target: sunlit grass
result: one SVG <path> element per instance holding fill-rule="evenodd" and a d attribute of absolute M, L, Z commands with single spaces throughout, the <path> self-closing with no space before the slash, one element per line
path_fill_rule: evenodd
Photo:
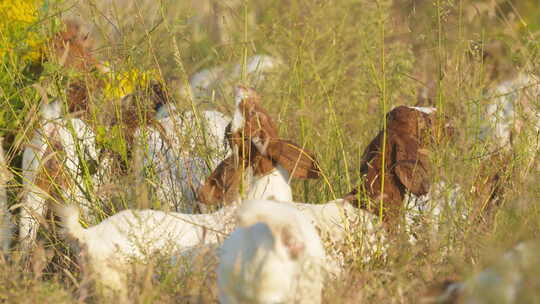
<path fill-rule="evenodd" d="M 177 92 L 188 84 L 189 76 L 203 68 L 246 61 L 253 54 L 267 54 L 278 58 L 285 64 L 257 87 L 263 98 L 263 104 L 277 122 L 280 134 L 315 152 L 325 177 L 315 181 L 293 181 L 294 200 L 319 204 L 340 197 L 358 185 L 360 159 L 367 144 L 384 126 L 384 114 L 395 105 L 416 105 L 419 88 L 436 87 L 431 103 L 455 126 L 455 137 L 430 151 L 433 180 L 457 185 L 464 191 L 463 206 L 475 206 L 482 203 L 474 191 L 475 183 L 483 174 L 497 171 L 491 165 L 505 166 L 504 196 L 490 225 L 450 218 L 442 229 L 444 238 L 432 238 L 427 231 L 420 231 L 420 241 L 414 247 L 403 241 L 392 244 L 386 261 L 359 262 L 358 257 L 350 256 L 351 264 L 344 277 L 328 284 L 325 293 L 326 303 L 415 303 L 429 286 L 448 277 L 468 275 L 488 265 L 499 254 L 519 241 L 536 237 L 540 229 L 538 151 L 529 147 L 538 141 L 538 134 L 525 126 L 510 149 L 508 161 L 501 164 L 489 163 L 488 157 L 497 151 L 497 142 L 482 140 L 479 134 L 487 119 L 483 111 L 492 100 L 487 93 L 497 82 L 537 67 L 535 34 L 515 20 L 489 15 L 489 10 L 475 12 L 468 1 L 433 1 L 412 11 L 386 1 L 248 1 L 232 9 L 233 23 L 228 25 L 230 42 L 217 41 L 198 15 L 203 10 L 180 1 L 116 1 L 109 8 L 97 0 L 78 5 L 96 43 L 95 57 L 112 64 L 115 70 L 144 75 L 159 75 L 168 85 L 181 112 L 217 109 L 231 116 L 234 96 L 226 95 L 200 103 Z M 101 189 L 94 186 L 90 171 L 95 164 L 84 162 L 84 188 L 91 191 L 85 194 L 94 204 L 95 219 L 84 219 L 89 226 L 122 209 L 142 206 L 160 208 L 164 205 L 153 196 L 151 185 L 160 184 L 149 175 L 142 181 L 127 151 L 126 134 L 119 128 L 107 125 L 121 114 L 118 92 L 111 88 L 111 96 L 92 91 L 89 123 L 98 135 L 98 145 L 120 153 L 124 168 L 113 167 Z M 32 86 L 34 81 L 15 60 L 4 60 L 0 71 L 2 110 L 0 130 L 6 140 L 4 147 L 13 172 L 19 176 L 9 184 L 10 205 L 17 205 L 20 188 L 20 157 L 38 123 L 36 113 L 44 95 Z M 71 278 L 57 267 L 43 279 L 22 271 L 22 264 L 14 260 L 0 263 L 3 275 L 0 284 L 0 299 L 9 302 L 26 301 L 15 289 L 26 289 L 37 298 L 44 297 L 45 302 L 74 302 L 80 292 Z M 195 295 L 184 288 L 192 288 L 202 294 L 212 287 L 203 285 L 195 287 L 177 272 L 157 263 L 165 269 L 160 281 L 147 274 L 132 281 L 136 302 L 178 302 Z M 65 71 L 49 65 L 39 81 L 49 98 L 65 97 L 62 86 Z M 63 1 L 58 8 L 53 6 L 41 26 L 50 35 L 56 15 L 74 16 L 73 1 Z M 484 56 L 481 51 L 497 39 L 517 52 L 498 52 L 495 59 Z M 536 98 L 529 101 L 538 112 L 540 105 Z M 137 115 L 144 116 L 144 105 L 139 103 Z M 43 229 L 41 238 L 48 240 L 50 230 Z M 493 65 L 498 65 L 500 74 L 493 74 Z M 207 158 L 207 149 L 197 149 Z M 238 81 L 247 81 L 244 74 Z M 82 279 L 75 273 L 75 281 Z"/>

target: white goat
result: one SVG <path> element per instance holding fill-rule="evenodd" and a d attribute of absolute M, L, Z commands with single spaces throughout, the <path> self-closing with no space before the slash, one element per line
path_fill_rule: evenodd
<path fill-rule="evenodd" d="M 438 295 L 435 299 L 437 303 L 462 303 L 467 304 L 502 303 L 506 304 L 519 303 L 524 303 L 538 298 L 538 292 L 537 285 L 534 281 L 537 275 L 540 258 L 540 244 L 536 241 L 529 241 L 520 243 L 510 251 L 503 255 L 494 265 L 462 282 L 453 283 L 447 286 L 442 294 Z"/>
<path fill-rule="evenodd" d="M 173 255 L 194 246 L 217 243 L 232 230 L 233 214 L 236 207 L 232 206 L 225 207 L 214 213 L 193 215 L 172 212 L 168 213 L 154 210 L 125 210 L 112 216 L 95 226 L 85 229 L 80 224 L 78 220 L 79 213 L 75 206 L 69 207 L 58 207 L 57 211 L 62 219 L 62 224 L 65 228 L 65 234 L 79 254 L 83 263 L 96 281 L 97 285 L 102 287 L 107 294 L 114 293 L 121 299 L 127 299 L 127 274 L 129 270 L 130 262 L 143 260 L 158 254 Z"/>
<path fill-rule="evenodd" d="M 280 201 L 290 201 L 293 199 L 290 184 L 290 179 L 289 172 L 280 165 L 279 164 L 274 167 L 274 169 L 265 175 L 256 175 L 251 172 L 248 176 L 249 184 L 246 199 L 272 199 Z"/>
<path fill-rule="evenodd" d="M 147 149 L 144 160 L 146 166 L 154 169 L 157 177 L 156 186 L 157 197 L 164 203 L 170 204 L 170 208 L 175 211 L 193 213 L 196 194 L 203 181 L 224 157 L 229 153 L 229 149 L 225 145 L 225 130 L 229 119 L 218 111 L 202 111 L 197 117 L 193 112 L 177 113 L 173 105 L 164 105 L 158 111 L 158 122 L 161 127 L 161 131 L 151 127 L 146 135 L 146 140 L 142 140 L 141 149 Z M 138 138 L 143 138 L 142 134 L 138 134 Z"/>
<path fill-rule="evenodd" d="M 233 84 L 240 80 L 242 73 L 242 65 L 238 63 L 233 65 L 229 64 L 214 67 L 200 71 L 193 75 L 190 80 L 190 88 L 192 97 L 197 100 L 214 97 L 225 96 L 229 95 L 226 89 L 233 86 Z M 280 60 L 267 55 L 255 55 L 248 58 L 246 64 L 246 72 L 248 80 L 252 86 L 257 86 L 262 84 L 266 78 L 268 73 L 275 70 L 282 64 Z M 190 96 L 184 87 L 180 93 L 184 96 Z"/>
<path fill-rule="evenodd" d="M 312 204 L 293 202 L 289 203 L 303 213 L 317 229 L 326 249 L 328 258 L 326 262 L 328 274 L 335 278 L 340 275 L 345 266 L 345 258 L 343 248 L 348 248 L 353 243 L 356 245 L 361 244 L 361 246 L 354 246 L 355 251 L 354 255 L 361 258 L 361 262 L 368 262 L 374 257 L 385 257 L 386 247 L 386 232 L 376 216 L 365 210 L 353 207 L 349 201 L 342 199 L 338 199 L 322 204 Z"/>
<path fill-rule="evenodd" d="M 325 253 L 319 237 L 314 227 L 305 216 L 292 206 L 274 201 L 255 200 L 245 201 L 238 211 L 237 217 L 239 226 L 225 241 L 221 249 L 220 262 L 218 269 L 218 282 L 220 302 L 225 304 L 240 303 L 320 303 L 324 277 L 324 269 Z"/>
<path fill-rule="evenodd" d="M 489 125 L 482 128 L 482 137 L 491 136 L 499 146 L 507 145 L 517 138 L 518 133 L 525 132 L 524 140 L 533 147 L 532 151 L 537 151 L 539 143 L 538 136 L 540 129 L 540 112 L 535 102 L 540 97 L 540 80 L 535 76 L 530 74 L 520 73 L 517 77 L 503 82 L 496 86 L 490 93 L 492 101 L 488 104 L 486 114 Z M 536 140 L 536 142 L 531 142 L 531 138 Z"/>
<path fill-rule="evenodd" d="M 42 125 L 36 130 L 28 147 L 24 149 L 22 166 L 23 174 L 23 196 L 22 200 L 19 227 L 19 239 L 22 249 L 26 251 L 32 248 L 35 241 L 39 225 L 37 218 L 45 216 L 46 200 L 50 198 L 50 193 L 46 193 L 50 188 L 50 182 L 45 181 L 49 178 L 43 168 L 44 162 L 51 157 L 53 152 L 58 152 L 63 154 L 65 158 L 65 173 L 74 181 L 68 188 L 64 188 L 64 195 L 78 202 L 86 215 L 91 208 L 90 203 L 84 193 L 88 189 L 84 179 L 88 169 L 87 164 L 83 162 L 88 159 L 97 160 L 98 156 L 95 146 L 95 136 L 93 132 L 82 120 L 75 118 L 62 118 L 62 104 L 59 100 L 48 104 L 42 104 L 41 109 L 41 119 Z"/>

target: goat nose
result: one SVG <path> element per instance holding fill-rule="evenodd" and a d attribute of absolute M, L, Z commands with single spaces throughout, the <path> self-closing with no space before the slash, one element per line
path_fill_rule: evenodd
<path fill-rule="evenodd" d="M 250 96 L 251 90 L 248 86 L 243 86 L 245 85 L 238 84 L 237 86 L 236 84 L 235 91 L 236 95 L 241 97 L 242 99 Z"/>
<path fill-rule="evenodd" d="M 247 93 L 248 89 L 246 86 L 239 84 L 235 87 L 236 94 L 243 94 Z"/>

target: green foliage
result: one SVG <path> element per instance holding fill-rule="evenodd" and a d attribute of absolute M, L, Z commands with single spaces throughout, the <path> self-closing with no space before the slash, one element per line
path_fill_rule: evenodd
<path fill-rule="evenodd" d="M 37 68 L 40 64 L 45 38 L 43 32 L 44 28 L 40 25 L 40 19 L 46 15 L 47 2 L 35 0 L 17 0 L 13 1 L 3 0 L 0 4 L 0 56 L 1 60 L 0 69 L 0 136 L 4 136 L 21 128 L 26 114 L 30 108 L 37 100 L 35 91 L 29 88 L 38 76 Z"/>

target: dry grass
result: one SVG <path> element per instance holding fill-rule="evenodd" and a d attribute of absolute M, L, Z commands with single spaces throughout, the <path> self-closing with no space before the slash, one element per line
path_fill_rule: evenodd
<path fill-rule="evenodd" d="M 109 62 L 113 70 L 155 70 L 169 85 L 169 90 L 175 94 L 194 72 L 214 65 L 245 61 L 248 56 L 263 53 L 277 57 L 285 64 L 257 88 L 263 97 L 263 104 L 279 124 L 280 134 L 315 152 L 325 175 L 323 180 L 294 182 L 294 200 L 320 204 L 346 193 L 359 182 L 359 163 L 363 149 L 382 127 L 383 114 L 396 105 L 432 104 L 450 119 L 455 128 L 454 138 L 443 145 L 432 149 L 433 180 L 458 185 L 463 190 L 462 206 L 478 206 L 485 198 L 474 188 L 478 180 L 497 171 L 508 177 L 501 184 L 504 194 L 491 220 L 480 223 L 472 219 L 461 220 L 449 213 L 437 238 L 422 230 L 418 232 L 420 240 L 415 246 L 397 240 L 391 244 L 387 260 L 364 262 L 350 251 L 345 254 L 350 262 L 344 277 L 328 284 L 324 294 L 325 303 L 418 303 L 430 287 L 447 278 L 463 277 L 482 269 L 503 252 L 520 241 L 537 238 L 540 225 L 540 177 L 537 150 L 530 150 L 531 143 L 538 143 L 538 133 L 524 132 L 516 137 L 503 163 L 489 160 L 498 145 L 494 140 L 481 140 L 479 134 L 486 122 L 485 106 L 494 100 L 485 94 L 496 84 L 521 72 L 537 72 L 537 33 L 532 31 L 536 25 L 522 26 L 533 13 L 523 12 L 510 1 L 469 1 L 351 1 L 264 1 L 230 2 L 233 23 L 227 25 L 228 42 L 217 41 L 208 25 L 200 26 L 205 6 L 193 6 L 186 1 L 114 0 L 87 0 L 72 8 L 75 1 L 64 1 L 57 9 L 65 16 L 82 15 L 96 43 L 95 57 Z M 0 262 L 0 301 L 10 303 L 41 302 L 46 303 L 101 302 L 71 263 L 58 262 L 55 267 L 30 271 L 23 261 L 11 258 Z M 206 303 L 216 299 L 209 270 L 179 274 L 178 267 L 171 267 L 157 260 L 152 267 L 139 271 L 132 281 L 132 293 L 135 303 L 178 302 Z M 128 161 L 99 193 L 88 193 L 96 205 L 97 221 L 121 208 L 141 206 L 161 206 L 146 192 L 137 188 L 141 183 Z M 105 124 L 118 109 L 118 104 L 93 95 L 89 122 L 97 132 L 99 145 L 125 154 L 125 138 L 119 128 L 109 128 Z M 14 173 L 20 169 L 20 155 L 32 128 L 32 112 L 39 100 L 38 94 L 24 91 L 25 115 L 16 129 L 5 130 L 7 155 Z M 177 94 L 175 101 L 182 110 L 215 108 L 230 114 L 233 107 L 233 96 L 227 95 L 200 104 Z M 9 184 L 10 205 L 16 205 L 20 182 L 19 177 Z M 61 71 L 43 76 L 42 83 L 52 84 Z M 528 100 L 538 115 L 540 104 L 537 96 Z M 51 242 L 48 229 L 44 229 L 40 239 Z M 429 99 L 417 98 L 420 89 L 426 89 Z M 539 5 L 523 6 L 530 11 L 540 11 Z M 60 244 L 43 249 L 65 251 Z M 37 265 L 45 253 L 31 261 Z M 48 23 L 43 22 L 44 31 L 49 30 Z M 523 129 L 532 128 L 529 120 Z"/>

